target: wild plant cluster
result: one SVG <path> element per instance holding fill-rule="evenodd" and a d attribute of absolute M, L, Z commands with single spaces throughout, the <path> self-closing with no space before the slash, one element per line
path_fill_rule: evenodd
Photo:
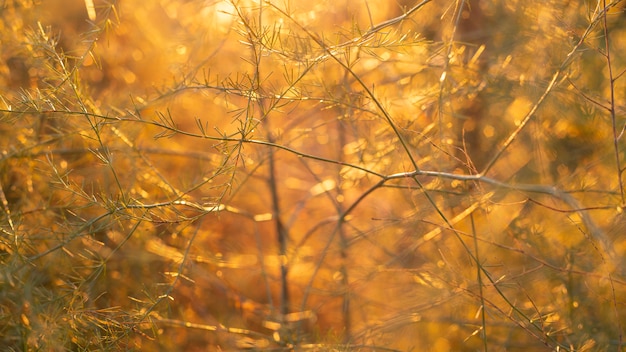
<path fill-rule="evenodd" d="M 626 192 L 624 188 L 626 109 L 626 17 L 624 0 L 396 0 L 392 1 L 158 0 L 4 0 L 0 7 L 0 345 L 11 351 L 155 350 L 172 351 L 293 351 L 620 351 L 624 348 L 626 280 Z"/>

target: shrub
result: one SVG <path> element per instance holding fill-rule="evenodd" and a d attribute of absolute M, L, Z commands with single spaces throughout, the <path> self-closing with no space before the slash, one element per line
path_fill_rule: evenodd
<path fill-rule="evenodd" d="M 3 4 L 1 39 L 0 194 L 0 342 L 10 350 L 362 350 L 622 350 L 624 275 L 624 118 L 624 2 L 518 1 L 279 2 L 229 1 L 45 1 L 13 0 Z"/>

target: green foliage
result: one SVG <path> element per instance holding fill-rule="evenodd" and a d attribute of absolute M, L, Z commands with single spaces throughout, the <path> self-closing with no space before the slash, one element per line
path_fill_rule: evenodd
<path fill-rule="evenodd" d="M 623 164 L 625 42 L 624 1 L 383 1 L 379 2 L 321 1 L 94 1 L 44 1 L 13 0 L 2 3 L 0 21 L 0 344 L 8 350 L 146 350 L 399 351 L 416 350 L 598 351 L 622 349 L 626 287 Z"/>

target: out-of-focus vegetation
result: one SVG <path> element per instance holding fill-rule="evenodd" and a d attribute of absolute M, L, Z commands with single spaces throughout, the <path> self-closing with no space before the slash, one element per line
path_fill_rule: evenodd
<path fill-rule="evenodd" d="M 210 350 L 419 351 L 599 351 L 623 349 L 626 320 L 626 220 L 624 216 L 626 21 L 624 0 L 571 1 L 567 0 L 214 1 L 103 1 L 65 0 L 6 0 L 0 7 L 0 344 L 13 351 L 118 350 L 206 351 Z"/>

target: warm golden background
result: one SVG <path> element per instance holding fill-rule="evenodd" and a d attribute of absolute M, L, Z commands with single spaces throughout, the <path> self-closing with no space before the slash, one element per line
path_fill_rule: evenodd
<path fill-rule="evenodd" d="M 66 0 L 5 0 L 0 5 L 0 344 L 13 351 L 155 350 L 160 351 L 234 351 L 247 348 L 265 351 L 620 351 L 625 347 L 626 295 L 625 143 L 626 1 L 515 0 L 257 1 L 178 0 L 138 1 Z"/>

